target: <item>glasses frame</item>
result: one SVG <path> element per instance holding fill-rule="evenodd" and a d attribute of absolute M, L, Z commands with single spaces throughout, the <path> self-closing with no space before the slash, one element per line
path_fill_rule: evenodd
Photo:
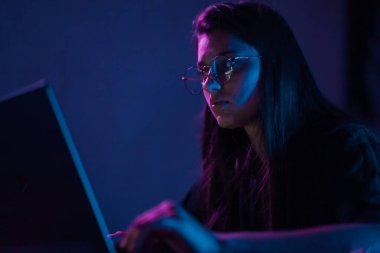
<path fill-rule="evenodd" d="M 206 87 L 206 83 L 211 79 L 213 82 L 217 82 L 218 83 L 222 86 L 228 81 L 230 80 L 232 76 L 235 69 L 234 67 L 236 63 L 236 60 L 245 59 L 257 58 L 261 58 L 262 56 L 261 55 L 251 56 L 241 56 L 229 57 L 222 55 L 218 55 L 212 59 L 211 64 L 202 66 L 202 69 L 199 69 L 199 67 L 195 66 L 188 67 L 185 72 L 181 79 L 183 81 L 186 88 L 190 93 L 194 95 L 198 95 L 202 93 L 203 89 Z M 201 88 L 199 92 L 195 92 L 188 87 L 190 86 L 186 84 L 186 81 L 196 81 L 186 76 L 187 71 L 194 69 L 199 73 L 202 78 L 201 84 Z M 230 69 L 224 73 L 225 77 L 225 78 L 224 82 L 220 82 L 219 79 L 218 74 L 216 70 L 215 71 L 216 67 L 211 67 L 216 65 L 215 62 L 217 58 L 225 58 L 226 60 L 231 62 L 231 66 L 229 66 Z M 206 69 L 207 73 L 202 70 Z"/>

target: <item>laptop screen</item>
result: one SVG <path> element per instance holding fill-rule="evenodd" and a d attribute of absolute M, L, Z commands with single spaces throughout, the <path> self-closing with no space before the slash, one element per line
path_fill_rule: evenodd
<path fill-rule="evenodd" d="M 75 146 L 51 86 L 45 84 L 43 80 L 0 100 L 0 107 L 0 252 L 31 252 L 93 252 L 115 252 L 112 241 L 106 237 L 108 233 L 105 223 Z"/>

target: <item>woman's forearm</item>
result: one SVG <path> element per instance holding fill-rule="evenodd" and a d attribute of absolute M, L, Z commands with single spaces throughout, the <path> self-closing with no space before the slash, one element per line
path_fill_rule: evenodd
<path fill-rule="evenodd" d="M 234 252 L 239 253 L 253 252 L 258 253 L 287 252 L 291 253 L 306 252 L 310 253 L 317 252 L 330 253 L 364 252 L 364 249 L 370 247 L 380 247 L 380 224 L 345 224 L 341 225 L 332 225 L 291 231 L 273 232 L 243 232 L 221 233 L 215 234 L 223 243 L 223 247 L 226 253 Z"/>

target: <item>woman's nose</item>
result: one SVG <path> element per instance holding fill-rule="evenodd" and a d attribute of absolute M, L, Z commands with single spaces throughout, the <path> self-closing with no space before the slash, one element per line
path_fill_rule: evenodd
<path fill-rule="evenodd" d="M 205 89 L 209 92 L 211 93 L 215 93 L 221 90 L 222 87 L 221 86 L 218 82 L 214 81 L 213 79 L 209 77 L 203 85 L 203 89 Z"/>

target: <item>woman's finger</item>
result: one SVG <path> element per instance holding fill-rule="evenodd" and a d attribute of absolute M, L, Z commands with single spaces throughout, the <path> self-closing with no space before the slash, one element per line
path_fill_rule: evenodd
<path fill-rule="evenodd" d="M 132 249 L 138 253 L 149 241 L 148 238 L 161 238 L 168 245 L 177 252 L 196 252 L 203 253 L 219 252 L 221 248 L 221 245 L 219 241 L 210 231 L 205 228 L 189 214 L 179 206 L 175 206 L 176 216 L 170 216 L 162 217 L 154 222 L 143 228 L 141 234 L 137 237 Z"/>
<path fill-rule="evenodd" d="M 127 235 L 122 238 L 118 247 L 125 248 L 130 251 L 136 248 L 136 242 L 137 238 L 145 239 L 151 232 L 154 225 L 156 223 L 163 218 L 168 217 L 173 217 L 177 215 L 177 213 L 175 209 L 176 207 L 174 203 L 170 201 L 164 201 L 155 207 L 141 214 L 137 217 L 135 219 L 130 226 L 127 231 Z"/>
<path fill-rule="evenodd" d="M 143 213 L 136 218 L 132 224 L 132 226 L 139 227 L 152 223 L 164 217 L 168 217 L 175 216 L 177 215 L 176 208 L 175 204 L 173 202 L 169 201 L 164 201 L 157 206 Z"/>

